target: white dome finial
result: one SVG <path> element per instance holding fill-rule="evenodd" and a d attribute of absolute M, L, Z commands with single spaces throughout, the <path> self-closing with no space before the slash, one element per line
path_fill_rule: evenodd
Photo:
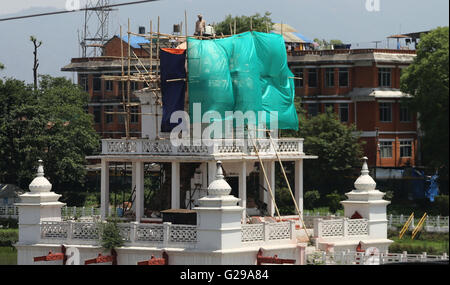
<path fill-rule="evenodd" d="M 51 183 L 44 177 L 44 171 L 43 162 L 42 160 L 38 160 L 39 165 L 38 167 L 36 176 L 32 182 L 30 183 L 29 188 L 31 192 L 50 192 L 50 191 L 52 187 Z"/>
<path fill-rule="evenodd" d="M 220 196 L 227 195 L 232 191 L 231 187 L 224 179 L 224 178 L 221 161 L 217 161 L 216 177 L 214 181 L 212 181 L 210 185 L 208 187 L 208 195 L 216 196 Z"/>
<path fill-rule="evenodd" d="M 375 190 L 376 184 L 376 183 L 373 179 L 369 174 L 369 171 L 367 162 L 368 158 L 367 157 L 363 157 L 363 165 L 361 170 L 361 174 L 355 182 L 354 185 L 356 189 L 357 190 L 364 191 L 368 191 Z"/>

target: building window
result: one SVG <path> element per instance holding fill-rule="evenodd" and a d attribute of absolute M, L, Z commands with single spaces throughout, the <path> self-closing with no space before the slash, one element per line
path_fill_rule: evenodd
<path fill-rule="evenodd" d="M 380 119 L 381 122 L 391 122 L 392 120 L 392 107 L 391 103 L 379 103 L 379 107 Z"/>
<path fill-rule="evenodd" d="M 343 122 L 348 122 L 349 118 L 349 108 L 348 103 L 340 103 L 339 106 L 339 113 L 340 121 Z"/>
<path fill-rule="evenodd" d="M 412 121 L 412 117 L 410 112 L 409 107 L 403 104 L 400 104 L 400 122 L 410 122 Z"/>
<path fill-rule="evenodd" d="M 294 77 L 298 77 L 294 79 L 294 84 L 295 88 L 302 88 L 303 86 L 303 69 L 301 68 L 294 68 L 293 71 Z M 300 78 L 302 79 L 297 79 Z"/>
<path fill-rule="evenodd" d="M 308 69 L 308 86 L 311 87 L 317 87 L 317 69 L 313 68 L 315 69 Z"/>
<path fill-rule="evenodd" d="M 88 80 L 88 76 L 86 74 L 83 74 L 79 75 L 79 81 L 82 88 L 85 92 L 88 92 L 89 90 Z"/>
<path fill-rule="evenodd" d="M 130 119 L 131 123 L 138 123 L 139 117 L 140 116 L 136 113 L 139 113 L 139 109 L 138 106 L 132 106 L 130 110 L 131 114 Z"/>
<path fill-rule="evenodd" d="M 95 74 L 93 77 L 93 90 L 96 91 L 101 91 L 102 80 L 101 79 L 101 74 Z"/>
<path fill-rule="evenodd" d="M 380 144 L 380 154 L 381 158 L 392 158 L 392 141 L 380 141 L 379 146 Z"/>
<path fill-rule="evenodd" d="M 319 105 L 316 103 L 309 103 L 308 106 L 308 115 L 309 117 L 313 117 L 318 115 L 318 109 Z"/>
<path fill-rule="evenodd" d="M 334 87 L 334 68 L 326 68 L 325 71 L 325 87 Z"/>
<path fill-rule="evenodd" d="M 113 122 L 113 114 L 108 114 L 109 112 L 113 112 L 113 106 L 104 106 L 105 118 L 105 122 L 108 124 Z"/>
<path fill-rule="evenodd" d="M 108 91 L 113 91 L 113 81 L 109 80 L 105 80 L 105 90 Z M 110 76 L 114 75 L 112 74 L 106 74 L 104 75 Z"/>
<path fill-rule="evenodd" d="M 378 82 L 379 87 L 391 87 L 391 68 L 379 68 L 378 71 Z"/>
<path fill-rule="evenodd" d="M 97 123 L 101 123 L 101 107 L 99 106 L 94 106 L 93 108 L 94 122 Z"/>
<path fill-rule="evenodd" d="M 349 75 L 348 68 L 339 68 L 339 87 L 348 87 L 349 85 Z"/>
<path fill-rule="evenodd" d="M 406 141 L 400 141 L 400 157 L 412 157 L 412 141 L 408 140 L 409 141 L 404 140 Z"/>

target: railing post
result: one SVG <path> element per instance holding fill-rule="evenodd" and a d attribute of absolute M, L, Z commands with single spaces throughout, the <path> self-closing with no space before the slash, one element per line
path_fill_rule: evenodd
<path fill-rule="evenodd" d="M 83 206 L 82 208 L 82 212 L 81 216 L 83 217 L 87 216 L 85 214 L 85 207 Z"/>
<path fill-rule="evenodd" d="M 407 256 L 407 251 L 403 251 L 402 255 L 400 257 L 400 262 L 407 262 L 408 257 Z"/>
<path fill-rule="evenodd" d="M 404 218 L 403 220 L 403 214 L 400 215 L 400 221 L 398 222 L 402 225 L 404 221 L 403 222 Z"/>
<path fill-rule="evenodd" d="M 75 223 L 71 220 L 68 220 L 68 225 L 67 242 L 68 244 L 72 244 L 72 242 L 71 242 L 73 238 L 73 223 Z"/>
<path fill-rule="evenodd" d="M 427 252 L 423 252 L 421 256 L 421 262 L 426 262 L 427 260 Z"/>
<path fill-rule="evenodd" d="M 130 223 L 131 228 L 130 233 L 130 243 L 133 244 L 136 242 L 137 230 L 138 222 L 135 221 Z"/>
<path fill-rule="evenodd" d="M 391 228 L 392 226 L 393 216 L 391 213 L 389 216 L 389 224 L 388 228 Z"/>
<path fill-rule="evenodd" d="M 169 222 L 164 222 L 163 225 L 163 246 L 168 246 L 170 239 L 170 229 L 171 223 Z"/>
<path fill-rule="evenodd" d="M 76 217 L 77 215 L 77 211 L 76 206 L 73 206 L 72 211 L 73 217 Z"/>
<path fill-rule="evenodd" d="M 291 220 L 289 221 L 290 223 L 290 240 L 296 239 L 296 237 L 294 233 L 295 231 L 295 222 Z"/>
<path fill-rule="evenodd" d="M 440 232 L 440 227 L 441 229 L 440 222 L 440 217 L 439 214 L 436 218 L 436 223 L 437 231 Z"/>
<path fill-rule="evenodd" d="M 318 238 L 320 238 L 322 235 L 322 221 L 324 221 L 320 218 L 316 218 L 318 219 L 313 219 L 314 223 L 314 236 Z"/>
<path fill-rule="evenodd" d="M 348 220 L 347 218 L 343 218 L 343 236 L 346 237 L 348 236 L 348 229 L 349 225 Z"/>
<path fill-rule="evenodd" d="M 91 215 L 92 217 L 96 214 L 95 213 L 94 207 L 91 207 Z"/>
<path fill-rule="evenodd" d="M 263 222 L 264 228 L 264 242 L 268 242 L 269 240 L 270 234 L 269 230 L 270 232 L 269 227 L 269 223 L 265 222 Z"/>

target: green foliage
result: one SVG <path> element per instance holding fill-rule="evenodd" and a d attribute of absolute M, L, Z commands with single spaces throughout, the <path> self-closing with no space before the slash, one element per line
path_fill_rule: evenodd
<path fill-rule="evenodd" d="M 21 81 L 13 79 L 0 80 L 0 146 L 0 158 L 0 181 L 17 185 L 25 190 L 35 175 L 38 159 L 44 159 L 45 174 L 52 184 L 55 191 L 73 189 L 78 189 L 83 186 L 86 174 L 85 161 L 86 156 L 94 153 L 98 148 L 99 139 L 92 125 L 92 117 L 85 112 L 88 101 L 88 94 L 65 78 L 53 78 L 49 76 L 42 76 L 39 89 L 33 91 L 31 86 Z"/>
<path fill-rule="evenodd" d="M 6 218 L 0 218 L 0 226 L 4 228 L 18 228 L 18 220 L 14 218 L 10 217 Z"/>
<path fill-rule="evenodd" d="M 329 41 L 328 41 L 324 39 L 321 40 L 315 37 L 314 42 L 318 43 L 321 49 L 331 49 L 331 46 L 334 45 L 339 45 L 344 43 L 342 41 L 337 39 L 333 39 Z"/>
<path fill-rule="evenodd" d="M 341 209 L 342 205 L 341 205 L 340 201 L 342 201 L 344 197 L 343 197 L 335 191 L 335 192 L 325 195 L 325 197 L 327 204 L 329 207 L 330 212 L 335 213 L 340 209 Z"/>
<path fill-rule="evenodd" d="M 230 26 L 231 25 L 234 34 L 234 22 L 236 22 L 236 34 L 245 32 L 250 31 L 250 19 L 252 19 L 252 27 L 253 31 L 266 32 L 268 28 L 271 32 L 273 23 L 270 17 L 271 13 L 269 12 L 264 12 L 266 13 L 262 16 L 258 13 L 252 16 L 236 16 L 234 17 L 231 15 L 226 16 L 225 20 L 216 24 L 215 27 L 216 34 L 221 35 L 219 34 L 231 35 Z"/>
<path fill-rule="evenodd" d="M 106 250 L 110 250 L 123 246 L 124 242 L 123 238 L 120 234 L 120 230 L 118 226 L 118 221 L 115 217 L 108 219 L 106 223 L 104 223 L 100 224 L 100 245 Z"/>
<path fill-rule="evenodd" d="M 4 69 L 4 66 L 1 62 L 0 65 L 0 70 Z"/>
<path fill-rule="evenodd" d="M 403 71 L 401 78 L 401 91 L 412 95 L 412 99 L 407 102 L 413 109 L 419 113 L 420 128 L 423 130 L 422 147 L 423 162 L 426 166 L 430 166 L 437 169 L 441 168 L 439 172 L 440 178 L 448 181 L 449 153 L 449 82 L 449 27 L 439 27 L 422 36 L 417 51 L 417 56 L 411 65 Z"/>
<path fill-rule="evenodd" d="M 434 204 L 435 208 L 437 208 L 440 214 L 440 215 L 447 216 L 449 215 L 449 196 L 447 195 L 440 195 L 435 197 L 435 200 L 433 204 Z"/>
<path fill-rule="evenodd" d="M 275 199 L 281 215 L 291 215 L 296 214 L 295 206 L 288 188 L 286 187 L 276 188 Z"/>
<path fill-rule="evenodd" d="M 18 229 L 0 229 L 0 246 L 11 246 L 17 242 L 18 240 Z"/>
<path fill-rule="evenodd" d="M 348 191 L 353 187 L 353 183 L 357 177 L 361 166 L 362 148 L 361 144 L 358 140 L 356 129 L 354 125 L 348 126 L 340 122 L 335 113 L 327 112 L 308 119 L 303 118 L 300 123 L 299 137 L 304 138 L 304 148 L 306 153 L 318 156 L 318 159 L 308 160 L 307 165 L 304 169 L 305 185 L 305 189 L 316 189 L 323 193 L 330 193 L 332 189 L 337 189 L 339 193 L 344 193 Z"/>
<path fill-rule="evenodd" d="M 317 202 L 318 202 L 320 198 L 320 194 L 318 190 L 309 190 L 311 191 L 306 191 L 304 195 L 304 202 L 305 208 L 309 209 L 313 209 L 317 206 Z"/>

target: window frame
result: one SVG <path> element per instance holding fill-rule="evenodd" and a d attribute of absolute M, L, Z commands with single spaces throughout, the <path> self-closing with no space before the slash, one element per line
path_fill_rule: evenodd
<path fill-rule="evenodd" d="M 101 106 L 93 106 L 93 110 L 94 122 L 96 124 L 101 124 L 102 116 L 101 111 L 101 109 L 102 111 Z"/>
<path fill-rule="evenodd" d="M 384 88 L 388 88 L 392 87 L 392 68 L 378 68 L 378 87 Z M 389 82 L 386 82 L 387 81 Z"/>
<path fill-rule="evenodd" d="M 344 68 L 339 68 L 338 73 L 338 81 L 339 87 L 349 87 L 349 68 L 347 67 L 342 67 Z M 345 85 L 341 85 L 341 74 L 344 74 L 342 73 L 346 74 L 346 83 Z"/>
<path fill-rule="evenodd" d="M 335 87 L 335 82 L 334 84 L 335 76 L 334 72 L 335 72 L 334 68 L 325 68 L 325 87 L 327 88 L 331 88 Z"/>
<path fill-rule="evenodd" d="M 347 103 L 339 103 L 339 118 L 341 122 L 349 122 L 349 104 Z M 346 110 L 346 120 L 342 120 L 342 115 L 341 110 L 344 109 Z M 342 107 L 345 105 L 345 108 Z"/>
<path fill-rule="evenodd" d="M 388 122 L 392 122 L 392 103 L 390 102 L 379 102 L 379 106 L 378 104 L 379 110 L 379 121 L 387 123 Z M 390 107 L 388 108 L 389 112 L 389 120 L 385 120 L 382 115 L 383 114 L 388 114 L 383 112 L 383 110 L 386 108 L 381 105 L 388 104 L 386 105 Z"/>
<path fill-rule="evenodd" d="M 413 154 L 413 150 L 412 152 L 413 146 L 413 140 L 411 139 L 400 139 L 399 142 L 399 157 L 402 158 L 412 158 Z M 410 155 L 402 155 L 405 153 L 403 153 L 405 148 L 409 149 L 408 154 Z M 407 143 L 407 145 L 403 145 L 406 143 Z"/>
<path fill-rule="evenodd" d="M 93 77 L 93 91 L 96 92 L 101 92 L 102 90 L 102 80 L 101 78 L 102 74 L 94 74 Z"/>
<path fill-rule="evenodd" d="M 394 140 L 381 140 L 380 139 L 379 144 L 380 157 L 383 159 L 393 158 L 393 146 Z M 389 142 L 389 152 L 390 156 L 384 156 L 384 150 L 388 148 L 388 146 L 382 144 L 388 144 Z"/>
<path fill-rule="evenodd" d="M 319 115 L 319 103 L 308 103 L 307 109 L 307 113 L 309 118 L 314 117 L 318 115 Z M 311 106 L 315 106 L 315 114 L 311 113 L 310 111 Z"/>
<path fill-rule="evenodd" d="M 408 123 L 412 122 L 412 114 L 411 114 L 409 106 L 400 103 L 399 106 L 399 121 L 403 123 Z M 405 115 L 404 111 L 406 108 L 406 121 L 405 119 Z"/>
<path fill-rule="evenodd" d="M 318 86 L 318 69 L 316 68 L 308 68 L 308 88 L 317 88 Z M 313 74 L 314 74 L 315 81 L 315 85 L 313 87 L 311 84 L 311 78 L 314 78 L 310 75 Z"/>
<path fill-rule="evenodd" d="M 113 114 L 106 114 L 106 112 L 114 112 L 114 106 L 110 105 L 105 105 L 104 107 L 105 123 L 106 124 L 110 124 L 114 123 L 114 118 Z"/>

